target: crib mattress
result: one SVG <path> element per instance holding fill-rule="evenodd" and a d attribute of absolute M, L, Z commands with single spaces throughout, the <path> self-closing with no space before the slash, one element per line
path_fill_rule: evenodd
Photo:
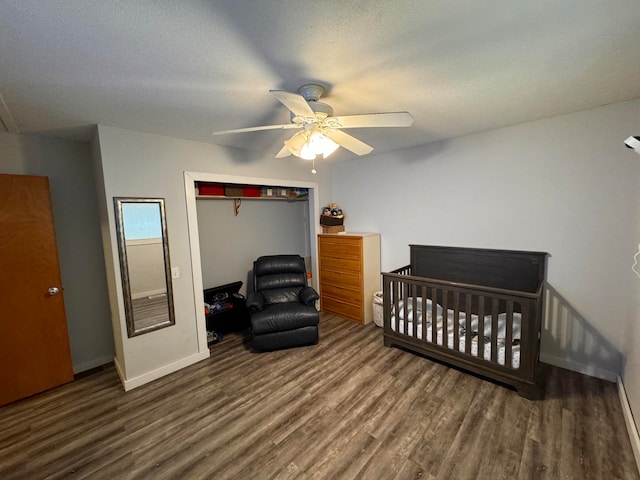
<path fill-rule="evenodd" d="M 446 317 L 440 305 L 436 305 L 436 340 L 433 339 L 432 316 L 432 307 L 431 302 L 428 298 L 425 305 L 426 325 L 426 339 L 423 334 L 422 309 L 422 299 L 417 297 L 415 312 L 413 298 L 408 298 L 406 302 L 401 301 L 398 303 L 399 321 L 396 321 L 395 305 L 392 306 L 391 329 L 403 335 L 414 336 L 422 340 L 462 352 L 466 352 L 466 332 L 467 328 L 471 329 L 471 355 L 491 362 L 492 345 L 491 341 L 492 319 L 491 315 L 484 316 L 484 343 L 481 357 L 478 351 L 478 333 L 479 320 L 478 315 L 472 314 L 468 322 L 464 312 L 460 312 L 457 328 L 453 310 L 448 309 Z M 520 346 L 521 314 L 513 312 L 511 351 L 511 368 L 518 369 L 520 365 Z M 497 346 L 497 363 L 505 366 L 507 317 L 505 313 L 500 313 L 498 317 Z M 455 338 L 454 331 L 455 327 L 459 330 L 458 349 L 454 348 Z M 418 321 L 415 330 L 413 323 L 415 317 Z"/>

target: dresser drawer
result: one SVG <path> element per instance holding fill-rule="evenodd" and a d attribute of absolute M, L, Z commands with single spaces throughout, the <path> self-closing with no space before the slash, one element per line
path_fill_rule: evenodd
<path fill-rule="evenodd" d="M 332 313 L 343 318 L 354 320 L 362 323 L 362 310 L 361 305 L 354 305 L 329 296 L 323 296 L 321 300 L 321 310 L 328 313 Z"/>
<path fill-rule="evenodd" d="M 321 296 L 328 296 L 342 301 L 346 303 L 358 304 L 362 303 L 362 293 L 360 288 L 348 287 L 321 282 L 320 287 Z"/>
<path fill-rule="evenodd" d="M 322 268 L 319 281 L 324 284 L 333 284 L 347 286 L 354 288 L 360 289 L 361 285 L 360 274 L 357 272 L 352 272 L 333 270 Z"/>
<path fill-rule="evenodd" d="M 321 237 L 319 240 L 319 256 L 322 257 L 324 256 L 342 259 L 352 259 L 360 261 L 362 253 L 362 245 L 361 240 L 357 239 L 344 238 L 339 241 L 337 241 L 331 238 L 326 239 Z"/>
<path fill-rule="evenodd" d="M 319 257 L 319 263 L 321 269 L 329 268 L 335 270 L 347 270 L 357 272 L 361 272 L 361 262 L 360 258 L 345 258 L 333 257 L 321 254 Z"/>
<path fill-rule="evenodd" d="M 351 236 L 343 234 L 339 235 L 319 235 L 319 243 L 320 243 L 344 246 L 349 245 L 356 246 L 361 249 L 362 243 L 362 237 L 358 236 Z"/>

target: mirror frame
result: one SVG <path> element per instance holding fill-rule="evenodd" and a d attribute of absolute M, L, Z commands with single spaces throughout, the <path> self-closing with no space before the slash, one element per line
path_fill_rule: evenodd
<path fill-rule="evenodd" d="M 118 244 L 120 266 L 128 337 L 133 337 L 170 326 L 175 324 L 175 318 L 171 271 L 169 253 L 169 247 L 165 213 L 164 198 L 118 197 L 114 197 L 114 204 L 116 215 L 116 232 Z M 131 295 L 131 287 L 129 273 L 125 233 L 124 227 L 123 204 L 142 203 L 148 204 L 153 203 L 158 204 L 160 217 L 163 248 L 163 254 L 168 314 L 168 321 L 141 328 L 136 328 L 133 312 L 133 303 Z"/>

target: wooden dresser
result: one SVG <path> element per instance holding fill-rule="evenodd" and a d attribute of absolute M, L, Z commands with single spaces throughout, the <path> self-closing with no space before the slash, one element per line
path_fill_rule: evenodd
<path fill-rule="evenodd" d="M 349 233 L 345 234 L 318 234 L 319 283 L 320 295 L 320 310 L 364 324 L 373 321 L 373 294 L 380 290 L 380 235 L 373 233 Z"/>

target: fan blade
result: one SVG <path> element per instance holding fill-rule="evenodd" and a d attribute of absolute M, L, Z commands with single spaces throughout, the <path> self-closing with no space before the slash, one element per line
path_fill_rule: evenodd
<path fill-rule="evenodd" d="M 303 127 L 301 124 L 295 124 L 291 123 L 289 124 L 284 124 L 263 126 L 243 128 L 237 129 L 218 131 L 212 133 L 212 135 L 218 135 L 234 133 L 242 133 L 247 132 L 268 130 L 281 129 L 295 129 Z"/>
<path fill-rule="evenodd" d="M 327 118 L 326 123 L 329 128 L 357 128 L 380 127 L 410 127 L 413 123 L 413 117 L 407 112 L 392 112 L 390 113 L 383 113 L 343 116 Z M 334 127 L 333 122 L 336 121 L 338 126 Z"/>
<path fill-rule="evenodd" d="M 348 150 L 358 155 L 364 155 L 373 151 L 373 147 L 340 130 L 327 130 L 322 133 L 326 136 Z"/>
<path fill-rule="evenodd" d="M 283 146 L 281 150 L 276 154 L 275 158 L 284 158 L 291 155 L 291 153 L 286 145 L 284 146 Z"/>
<path fill-rule="evenodd" d="M 279 90 L 270 90 L 271 93 L 296 116 L 315 118 L 315 114 L 305 99 L 301 95 Z"/>

